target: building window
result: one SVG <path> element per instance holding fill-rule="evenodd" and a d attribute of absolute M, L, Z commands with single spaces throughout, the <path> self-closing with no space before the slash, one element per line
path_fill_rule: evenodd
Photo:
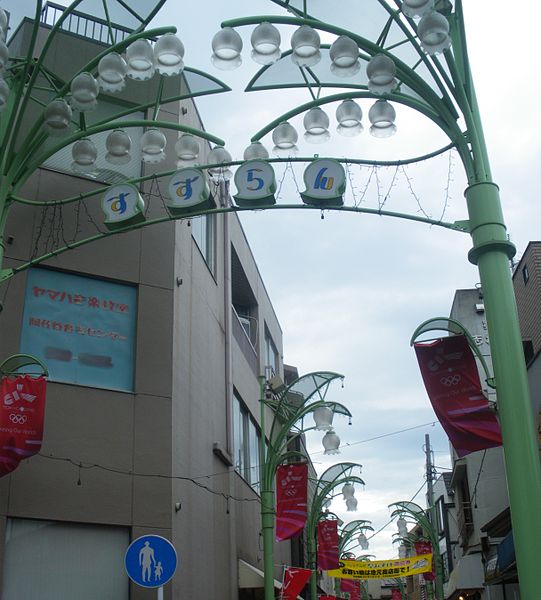
<path fill-rule="evenodd" d="M 48 366 L 49 377 L 53 381 L 128 391 L 133 391 L 137 306 L 137 289 L 133 286 L 43 269 L 32 269 L 28 272 L 19 352 L 36 356 Z"/>
<path fill-rule="evenodd" d="M 216 235 L 215 233 L 215 215 L 202 215 L 191 220 L 191 226 L 192 236 L 211 272 L 214 273 L 215 265 L 215 240 Z"/>
<path fill-rule="evenodd" d="M 268 380 L 279 373 L 279 357 L 278 352 L 271 336 L 266 327 L 265 328 L 265 375 Z"/>
<path fill-rule="evenodd" d="M 526 285 L 529 280 L 529 272 L 527 264 L 526 263 L 522 269 L 522 275 L 524 283 Z"/>
<path fill-rule="evenodd" d="M 260 449 L 261 437 L 258 426 L 246 408 L 235 393 L 234 400 L 233 418 L 234 420 L 234 468 L 249 484 L 258 494 L 260 490 Z"/>
<path fill-rule="evenodd" d="M 118 600 L 129 600 L 129 585 L 123 563 L 123 558 L 130 541 L 128 528 L 109 526 L 86 525 L 25 519 L 8 519 L 6 530 L 2 600 L 16 600 L 38 598 L 42 600 L 52 600 L 75 597 L 79 600 L 91 600 L 111 598 Z"/>

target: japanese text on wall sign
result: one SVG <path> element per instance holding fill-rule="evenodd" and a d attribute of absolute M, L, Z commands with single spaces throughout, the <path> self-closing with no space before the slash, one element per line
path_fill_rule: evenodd
<path fill-rule="evenodd" d="M 65 302 L 76 305 L 85 306 L 96 309 L 106 310 L 114 312 L 127 313 L 129 309 L 127 304 L 115 302 L 107 299 L 103 299 L 93 296 L 86 296 L 76 293 L 70 293 L 65 291 L 42 288 L 34 285 L 32 289 L 34 297 L 45 297 L 51 300 L 59 302 Z"/>
<path fill-rule="evenodd" d="M 77 325 L 33 317 L 29 317 L 29 325 L 32 327 L 38 327 L 66 333 L 84 335 L 100 338 L 108 338 L 115 340 L 126 341 L 128 337 L 113 331 L 109 332 L 82 325 Z"/>

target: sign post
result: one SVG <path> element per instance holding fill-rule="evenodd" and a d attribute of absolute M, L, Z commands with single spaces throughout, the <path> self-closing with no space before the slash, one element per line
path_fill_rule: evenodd
<path fill-rule="evenodd" d="M 174 547 L 169 540 L 157 535 L 144 535 L 132 541 L 126 551 L 124 562 L 127 575 L 135 584 L 148 588 L 157 588 L 157 600 L 163 600 L 163 587 L 174 575 L 177 565 L 177 555 Z"/>

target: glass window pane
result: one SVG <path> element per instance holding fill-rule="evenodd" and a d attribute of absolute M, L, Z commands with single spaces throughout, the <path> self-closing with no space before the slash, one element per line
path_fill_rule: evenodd
<path fill-rule="evenodd" d="M 237 472 L 244 476 L 245 462 L 244 433 L 243 413 L 239 399 L 235 395 L 233 403 L 233 414 L 234 436 L 234 467 Z"/>
<path fill-rule="evenodd" d="M 260 471 L 260 459 L 259 455 L 260 441 L 260 435 L 254 422 L 250 418 L 249 423 L 249 459 L 250 463 L 249 476 L 249 484 L 259 493 Z"/>
<path fill-rule="evenodd" d="M 202 215 L 191 220 L 192 237 L 195 241 L 209 268 L 212 272 L 214 269 L 215 235 L 215 223 L 213 215 Z"/>

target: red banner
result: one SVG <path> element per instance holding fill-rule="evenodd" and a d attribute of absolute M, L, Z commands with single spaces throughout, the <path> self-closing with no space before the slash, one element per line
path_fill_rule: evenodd
<path fill-rule="evenodd" d="M 430 343 L 414 343 L 415 350 L 426 389 L 436 415 L 460 458 L 472 452 L 502 445 L 500 426 L 482 391 L 475 358 L 464 335 L 456 335 L 439 339 Z"/>
<path fill-rule="evenodd" d="M 307 514 L 307 487 L 308 467 L 307 463 L 294 463 L 296 464 L 280 465 L 277 470 L 276 475 L 277 505 L 276 510 L 276 540 L 281 541 L 289 539 L 301 533 L 305 525 Z"/>
<path fill-rule="evenodd" d="M 22 459 L 27 458 L 39 452 L 42 442 L 45 406 L 46 382 L 44 377 L 33 377 L 25 375 L 2 377 L 1 386 L 0 425 L 0 477 L 13 471 Z"/>
<path fill-rule="evenodd" d="M 318 544 L 317 553 L 317 565 L 319 570 L 329 570 L 339 568 L 339 558 L 337 520 L 332 520 L 328 519 L 319 521 L 317 525 L 317 540 Z"/>
<path fill-rule="evenodd" d="M 414 544 L 416 555 L 432 554 L 432 545 L 430 541 L 426 540 L 418 540 Z M 435 581 L 436 577 L 435 570 L 435 561 L 433 556 L 432 565 L 432 572 L 423 573 L 424 581 Z"/>
<path fill-rule="evenodd" d="M 361 600 L 361 582 L 356 580 L 350 579 L 340 579 L 340 591 L 347 592 L 349 593 L 349 600 Z"/>
<path fill-rule="evenodd" d="M 312 571 L 311 569 L 307 569 L 291 567 L 286 567 L 280 596 L 280 600 L 295 600 L 310 578 Z"/>
<path fill-rule="evenodd" d="M 396 589 L 392 589 L 391 594 L 391 600 L 402 600 L 402 594 L 400 590 L 395 588 Z"/>

